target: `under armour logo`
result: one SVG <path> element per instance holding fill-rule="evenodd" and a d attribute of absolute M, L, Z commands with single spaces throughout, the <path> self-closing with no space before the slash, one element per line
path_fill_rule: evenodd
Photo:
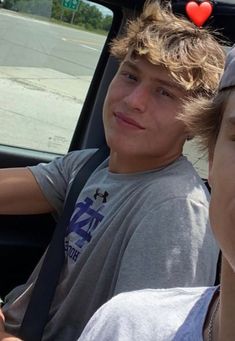
<path fill-rule="evenodd" d="M 109 195 L 107 191 L 103 192 L 105 193 L 100 192 L 100 190 L 101 189 L 97 188 L 95 194 L 94 193 L 94 198 L 96 201 L 97 197 L 103 198 L 103 201 L 101 202 L 106 203 L 107 201 L 107 199 L 106 199 L 108 195 Z"/>

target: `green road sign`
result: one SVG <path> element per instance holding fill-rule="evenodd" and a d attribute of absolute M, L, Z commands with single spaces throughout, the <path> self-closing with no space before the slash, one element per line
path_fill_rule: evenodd
<path fill-rule="evenodd" d="M 79 3 L 80 0 L 62 0 L 62 6 L 67 9 L 73 10 L 77 10 Z"/>

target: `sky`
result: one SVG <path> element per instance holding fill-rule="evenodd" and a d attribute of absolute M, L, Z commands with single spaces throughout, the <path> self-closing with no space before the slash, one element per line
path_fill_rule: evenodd
<path fill-rule="evenodd" d="M 93 5 L 94 5 L 101 11 L 103 15 L 112 15 L 112 11 L 111 11 L 107 8 L 98 4 L 94 3 L 93 4 Z M 90 1 L 89 2 L 87 1 L 83 1 L 89 4 L 90 5 L 92 5 L 92 4 Z"/>

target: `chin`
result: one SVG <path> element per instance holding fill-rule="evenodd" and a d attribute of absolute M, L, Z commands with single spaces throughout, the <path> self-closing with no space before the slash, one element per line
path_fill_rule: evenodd
<path fill-rule="evenodd" d="M 120 154 L 124 156 L 135 156 L 139 154 L 139 150 L 135 147 L 137 147 L 136 145 L 128 144 L 124 139 L 120 138 L 118 139 L 109 139 L 108 138 L 107 143 L 112 152 Z"/>

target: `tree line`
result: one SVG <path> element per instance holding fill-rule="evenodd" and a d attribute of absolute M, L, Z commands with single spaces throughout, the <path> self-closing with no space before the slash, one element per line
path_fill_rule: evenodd
<path fill-rule="evenodd" d="M 62 21 L 68 23 L 72 23 L 77 26 L 82 27 L 88 30 L 92 30 L 109 31 L 112 21 L 112 15 L 104 15 L 95 5 L 91 5 L 81 0 L 79 4 L 78 8 L 76 12 L 64 8 L 62 5 L 63 0 L 5 0 L 3 6 L 3 7 L 7 9 L 26 13 L 51 18 Z"/>

